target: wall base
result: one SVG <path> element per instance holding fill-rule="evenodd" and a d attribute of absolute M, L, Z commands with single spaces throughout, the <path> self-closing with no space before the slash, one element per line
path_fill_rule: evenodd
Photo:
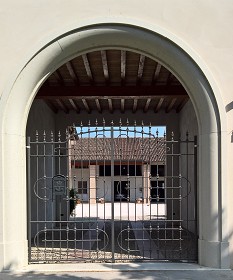
<path fill-rule="evenodd" d="M 8 243 L 1 243 L 0 246 L 0 252 L 4 252 L 4 254 L 1 254 L 0 259 L 0 271 L 13 271 L 17 269 L 21 268 L 27 265 L 28 263 L 28 241 L 26 240 L 21 242 L 19 241 Z"/>
<path fill-rule="evenodd" d="M 227 242 L 215 242 L 198 239 L 199 263 L 199 265 L 201 265 L 214 268 L 219 268 L 226 269 L 230 268 L 229 253 L 229 243 Z"/>

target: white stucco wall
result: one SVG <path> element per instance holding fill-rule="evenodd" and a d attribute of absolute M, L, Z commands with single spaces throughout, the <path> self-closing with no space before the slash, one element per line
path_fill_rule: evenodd
<path fill-rule="evenodd" d="M 30 102 L 24 94 L 32 85 L 18 83 L 14 90 L 18 90 L 17 94 L 19 103 L 8 95 L 20 71 L 25 69 L 26 63 L 48 42 L 55 39 L 57 35 L 75 28 L 98 22 L 111 23 L 127 23 L 147 28 L 155 31 L 170 39 L 194 59 L 204 73 L 212 88 L 219 107 L 221 118 L 221 126 L 218 131 L 214 130 L 212 135 L 206 135 L 202 130 L 201 143 L 211 142 L 209 152 L 203 162 L 203 167 L 211 157 L 213 166 L 221 165 L 221 174 L 215 176 L 213 173 L 205 175 L 212 178 L 210 182 L 219 188 L 221 195 L 211 193 L 210 203 L 216 206 L 217 216 L 222 215 L 216 222 L 217 227 L 219 222 L 224 224 L 218 231 L 211 231 L 206 228 L 207 224 L 203 223 L 204 233 L 202 243 L 209 234 L 210 242 L 204 246 L 208 246 L 208 253 L 220 251 L 224 254 L 226 244 L 220 244 L 221 248 L 216 249 L 217 243 L 222 240 L 227 243 L 228 235 L 226 228 L 230 226 L 229 234 L 231 242 L 233 229 L 232 218 L 233 208 L 231 200 L 233 193 L 232 183 L 233 179 L 232 164 L 233 151 L 231 137 L 233 129 L 232 90 L 233 66 L 231 62 L 233 57 L 233 39 L 231 27 L 233 26 L 233 2 L 228 0 L 218 1 L 207 1 L 199 0 L 195 1 L 179 0 L 174 3 L 168 0 L 144 1 L 110 1 L 104 0 L 93 6 L 93 1 L 73 0 L 69 1 L 69 6 L 65 0 L 51 1 L 40 0 L 36 2 L 25 0 L 19 1 L 1 1 L 0 31 L 2 40 L 0 56 L 1 65 L 0 74 L 1 79 L 0 90 L 0 116 L 3 121 L 8 120 L 8 127 L 1 126 L 1 138 L 0 143 L 4 150 L 0 149 L 2 158 L 0 165 L 0 174 L 1 182 L 5 182 L 0 188 L 2 194 L 0 197 L 1 221 L 5 221 L 4 201 L 8 199 L 11 194 L 6 188 L 5 184 L 11 184 L 9 171 L 4 168 L 9 160 L 6 155 L 6 150 L 21 154 L 16 159 L 15 164 L 23 168 L 24 150 L 25 134 L 21 134 L 21 125 L 26 116 L 23 112 L 18 119 L 8 117 L 21 110 L 20 103 L 24 106 Z M 0 255 L 0 261 L 7 268 L 7 259 L 13 260 L 12 249 L 16 247 L 13 241 L 15 237 L 11 225 L 6 230 L 0 229 L 0 250 L 5 253 Z M 20 222 L 20 213 L 25 213 L 24 202 L 14 219 L 18 222 L 20 237 L 15 242 L 22 243 L 21 248 L 26 248 L 21 238 L 25 235 L 25 224 Z M 24 201 L 25 188 L 13 194 Z M 23 185 L 25 180 L 22 173 L 18 173 L 15 178 Z M 214 157 L 216 147 L 221 150 L 222 158 Z M 210 263 L 204 253 L 200 259 L 206 264 Z M 218 267 L 225 267 L 223 263 L 217 264 L 215 260 L 211 265 Z M 203 204 L 203 212 L 209 213 L 207 204 Z M 33 81 L 34 63 L 29 70 Z M 4 111 L 7 105 L 12 111 L 7 115 Z M 217 132 L 220 140 L 220 146 L 217 146 Z M 58 55 L 51 50 L 51 57 Z M 39 81 L 35 79 L 34 90 Z M 202 153 L 206 150 L 207 146 L 203 146 Z M 38 67 L 42 61 L 36 61 Z M 39 69 L 41 76 L 44 69 Z M 203 173 L 201 181 L 205 181 Z M 232 254 L 233 245 L 229 249 Z M 211 217 L 214 225 L 216 220 Z M 200 107 L 200 111 L 206 109 Z M 20 146 L 14 145 L 20 142 Z M 9 106 L 13 101 L 14 105 Z M 25 260 L 25 256 L 20 259 Z M 21 258 L 17 257 L 17 261 Z"/>
<path fill-rule="evenodd" d="M 50 221 L 55 219 L 55 212 L 56 214 L 55 206 L 52 202 L 52 195 L 51 188 L 52 178 L 55 174 L 55 169 L 56 167 L 51 159 L 53 157 L 48 157 L 44 158 L 40 156 L 39 158 L 33 157 L 30 158 L 30 186 L 31 200 L 30 202 L 31 206 L 31 210 L 30 215 L 32 221 L 41 220 L 41 221 L 45 220 Z M 40 100 L 36 102 L 34 102 L 31 108 L 27 124 L 27 136 L 30 137 L 30 141 L 36 142 L 36 133 L 38 133 L 39 141 L 43 141 L 44 132 L 46 136 L 46 141 L 50 141 L 51 137 L 51 132 L 55 133 L 55 121 L 54 114 L 44 102 Z M 38 146 L 38 151 L 36 151 L 37 147 L 32 145 L 30 149 L 32 155 L 37 153 L 41 155 L 44 153 L 48 155 L 52 153 L 52 149 L 50 145 L 45 146 L 41 145 Z M 44 225 L 39 226 L 32 222 L 31 227 L 31 237 L 34 238 L 35 234 L 43 229 Z M 39 199 L 38 196 L 43 198 L 45 194 L 43 187 L 45 187 L 43 177 L 45 175 L 50 179 L 46 179 L 46 196 L 49 201 L 44 201 L 43 199 Z M 52 226 L 49 222 L 47 225 L 48 228 Z M 35 182 L 39 179 L 38 183 Z"/>
<path fill-rule="evenodd" d="M 100 0 L 95 6 L 91 0 L 83 1 L 70 0 L 68 6 L 65 0 L 51 1 L 42 0 L 36 3 L 26 0 L 18 1 L 1 1 L 1 23 L 0 31 L 4 42 L 1 46 L 0 61 L 5 66 L 0 68 L 0 74 L 2 82 L 0 88 L 1 92 L 5 87 L 10 77 L 14 72 L 12 70 L 16 69 L 33 49 L 37 49 L 41 42 L 49 37 L 59 29 L 63 28 L 64 30 L 70 26 L 79 26 L 81 22 L 106 21 L 113 18 L 115 22 L 119 22 L 131 19 L 139 24 L 144 22 L 152 26 L 157 26 L 162 29 L 166 30 L 184 44 L 190 46 L 193 52 L 205 62 L 208 69 L 212 74 L 223 95 L 224 102 L 227 104 L 232 101 L 230 87 L 232 79 L 233 65 L 228 62 L 232 60 L 233 37 L 229 36 L 231 33 L 233 4 L 230 0 L 216 1 L 202 1 L 204 0 L 191 1 L 179 0 L 172 4 L 169 0 L 155 0 L 157 1 L 146 0 L 142 3 L 140 0 L 116 1 Z"/>
<path fill-rule="evenodd" d="M 190 143 L 191 144 L 182 143 L 180 146 L 180 151 L 184 154 L 191 153 L 188 157 L 182 155 L 181 162 L 181 174 L 183 178 L 182 183 L 182 197 L 183 195 L 182 204 L 182 212 L 183 226 L 189 230 L 195 233 L 197 229 L 196 228 L 196 221 L 198 221 L 196 205 L 197 193 L 197 187 L 198 178 L 194 178 L 196 177 L 195 170 L 197 170 L 197 162 L 195 162 L 194 150 L 194 144 Z M 196 115 L 191 101 L 188 101 L 187 103 L 180 113 L 180 130 L 181 138 L 184 142 L 187 138 L 186 132 L 188 132 L 188 141 L 194 141 L 198 134 L 198 127 Z M 198 150 L 195 151 L 198 153 Z"/>

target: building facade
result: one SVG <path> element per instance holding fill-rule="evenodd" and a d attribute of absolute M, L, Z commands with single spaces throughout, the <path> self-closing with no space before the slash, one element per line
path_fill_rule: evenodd
<path fill-rule="evenodd" d="M 94 120 L 107 115 L 109 123 L 112 118 L 144 118 L 156 125 L 166 125 L 169 131 L 173 126 L 182 134 L 186 133 L 187 128 L 191 128 L 193 134 L 198 137 L 198 190 L 197 194 L 198 220 L 198 264 L 210 267 L 228 268 L 233 266 L 232 207 L 232 126 L 232 72 L 233 38 L 231 34 L 233 4 L 229 0 L 208 2 L 201 0 L 193 2 L 180 0 L 175 5 L 168 1 L 148 1 L 142 3 L 138 1 L 98 1 L 94 4 L 90 1 L 62 1 L 56 3 L 44 1 L 34 3 L 1 1 L 1 11 L 0 28 L 3 42 L 1 45 L 0 125 L 0 269 L 16 269 L 28 264 L 27 217 L 27 205 L 26 148 L 26 135 L 30 135 L 32 130 L 62 130 L 74 120 L 73 114 L 77 107 L 68 93 L 66 95 L 74 109 L 70 114 L 63 102 L 56 101 L 64 112 L 57 112 L 53 102 L 47 102 L 47 107 L 39 100 L 33 102 L 35 98 L 46 96 L 46 90 L 43 86 L 52 85 L 52 73 L 74 59 L 84 55 L 83 59 L 87 75 L 90 81 L 99 79 L 89 69 L 85 54 L 91 59 L 91 52 L 102 52 L 103 73 L 108 87 L 108 79 L 112 88 L 115 80 L 111 81 L 107 74 L 110 70 L 106 68 L 104 51 L 119 50 L 124 55 L 124 51 L 137 53 L 141 55 L 137 70 L 137 80 L 141 79 L 142 68 L 144 57 L 157 62 L 167 69 L 179 82 L 185 90 L 190 100 L 184 105 L 179 113 L 178 96 L 167 104 L 165 109 L 157 114 L 149 111 L 145 116 L 155 91 L 146 91 L 147 98 L 143 105 L 140 115 L 132 116 L 136 103 L 132 103 L 132 112 L 127 113 L 126 107 L 127 101 L 120 101 L 119 110 L 112 115 L 112 101 L 108 101 L 108 113 L 100 113 L 99 101 L 95 101 L 97 111 L 91 113 L 91 106 L 82 95 L 78 94 L 86 110 L 79 118 L 86 121 L 88 116 Z M 124 59 L 119 58 L 120 76 L 124 82 Z M 93 89 L 89 88 L 89 98 L 96 99 Z M 75 73 L 68 63 L 69 72 L 75 81 Z M 110 99 L 107 88 L 101 98 Z M 113 93 L 115 89 L 111 89 L 111 96 L 121 96 L 122 92 Z M 54 95 L 50 89 L 50 98 L 61 100 Z M 145 96 L 141 90 L 137 96 Z M 140 88 L 140 81 L 136 86 Z M 171 82 L 168 78 L 167 85 Z"/>

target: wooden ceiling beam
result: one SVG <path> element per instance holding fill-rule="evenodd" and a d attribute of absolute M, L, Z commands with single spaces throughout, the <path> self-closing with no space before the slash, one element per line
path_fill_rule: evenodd
<path fill-rule="evenodd" d="M 183 108 L 189 99 L 188 97 L 185 97 L 178 106 L 176 110 L 176 113 L 179 113 Z"/>
<path fill-rule="evenodd" d="M 102 109 L 100 104 L 99 99 L 95 99 L 96 106 L 99 113 L 102 113 Z"/>
<path fill-rule="evenodd" d="M 144 55 L 140 55 L 140 58 L 138 68 L 137 81 L 137 85 L 138 85 L 140 84 L 143 73 L 145 60 L 145 56 Z"/>
<path fill-rule="evenodd" d="M 172 98 L 172 99 L 168 105 L 166 109 L 166 113 L 168 113 L 172 110 L 175 103 L 177 99 L 178 98 Z"/>
<path fill-rule="evenodd" d="M 78 77 L 75 71 L 71 61 L 70 61 L 66 63 L 66 66 L 71 77 L 75 84 L 78 85 L 79 83 Z"/>
<path fill-rule="evenodd" d="M 56 79 L 59 85 L 64 86 L 64 81 L 62 76 L 58 68 L 53 74 L 54 74 L 54 76 Z"/>
<path fill-rule="evenodd" d="M 124 113 L 125 111 L 125 99 L 121 99 L 121 112 Z"/>
<path fill-rule="evenodd" d="M 82 99 L 83 104 L 86 110 L 90 115 L 91 111 L 91 110 L 86 100 L 87 99 Z"/>
<path fill-rule="evenodd" d="M 84 65 L 86 72 L 91 84 L 95 83 L 94 82 L 92 73 L 90 65 L 87 54 L 83 54 L 82 57 Z"/>
<path fill-rule="evenodd" d="M 79 96 L 96 96 L 100 97 L 100 96 L 104 97 L 113 96 L 119 96 L 119 95 L 127 97 L 128 96 L 159 96 L 157 97 L 164 96 L 177 96 L 175 95 L 183 96 L 187 96 L 185 89 L 181 86 L 139 86 L 141 87 L 135 86 L 117 86 L 113 87 L 109 86 L 101 86 L 97 87 L 93 86 L 84 86 L 80 87 L 76 86 L 62 87 L 47 87 L 43 86 L 39 91 L 35 98 L 45 98 L 49 99 L 58 98 L 72 98 L 70 99 L 76 98 Z"/>
<path fill-rule="evenodd" d="M 135 113 L 137 109 L 138 99 L 134 99 L 133 104 L 133 111 L 132 109 L 133 113 Z"/>
<path fill-rule="evenodd" d="M 58 99 L 56 99 L 56 101 L 59 107 L 67 114 L 69 113 L 69 110 L 66 106 L 62 100 Z"/>
<path fill-rule="evenodd" d="M 56 114 L 58 111 L 57 109 L 50 100 L 45 99 L 44 101 L 51 110 Z"/>
<path fill-rule="evenodd" d="M 101 56 L 103 68 L 104 75 L 106 83 L 107 85 L 109 82 L 109 72 L 108 68 L 107 55 L 105 50 L 102 50 L 101 52 Z"/>
<path fill-rule="evenodd" d="M 109 98 L 108 101 L 109 109 L 110 113 L 113 113 L 113 106 L 112 99 Z"/>
<path fill-rule="evenodd" d="M 71 99 L 69 99 L 69 101 L 73 109 L 78 113 L 80 113 L 80 109 L 76 103 L 75 100 Z"/>
<path fill-rule="evenodd" d="M 159 63 L 157 63 L 157 65 L 155 69 L 153 80 L 152 84 L 153 83 L 154 85 L 157 81 L 160 73 L 161 68 L 161 64 Z"/>
<path fill-rule="evenodd" d="M 170 86 L 172 82 L 174 76 L 173 75 L 171 72 L 169 72 L 166 83 L 166 86 Z"/>
<path fill-rule="evenodd" d="M 159 101 L 154 110 L 155 113 L 159 113 L 158 112 L 161 108 L 163 102 L 165 98 L 163 98 L 163 97 L 159 99 Z"/>
<path fill-rule="evenodd" d="M 126 70 L 126 51 L 121 50 L 121 85 L 124 85 L 125 84 Z"/>
<path fill-rule="evenodd" d="M 143 111 L 146 113 L 148 110 L 151 100 L 151 98 L 148 98 L 144 107 Z"/>

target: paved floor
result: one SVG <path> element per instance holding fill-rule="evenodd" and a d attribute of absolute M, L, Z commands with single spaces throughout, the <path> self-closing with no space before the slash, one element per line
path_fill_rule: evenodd
<path fill-rule="evenodd" d="M 68 279 L 72 280 L 77 279 L 85 279 L 89 280 L 100 279 L 137 279 L 150 280 L 154 279 L 163 280 L 200 280 L 217 280 L 221 279 L 228 280 L 233 279 L 233 271 L 229 270 L 220 270 L 201 267 L 197 265 L 187 264 L 127 264 L 121 265 L 113 264 L 99 265 L 93 264 L 92 271 L 90 271 L 90 263 L 88 266 L 82 265 L 77 271 L 78 265 L 33 265 L 29 266 L 23 270 L 16 273 L 6 272 L 0 273 L 0 280 L 22 280 L 26 279 L 45 280 L 49 279 L 52 280 Z"/>

